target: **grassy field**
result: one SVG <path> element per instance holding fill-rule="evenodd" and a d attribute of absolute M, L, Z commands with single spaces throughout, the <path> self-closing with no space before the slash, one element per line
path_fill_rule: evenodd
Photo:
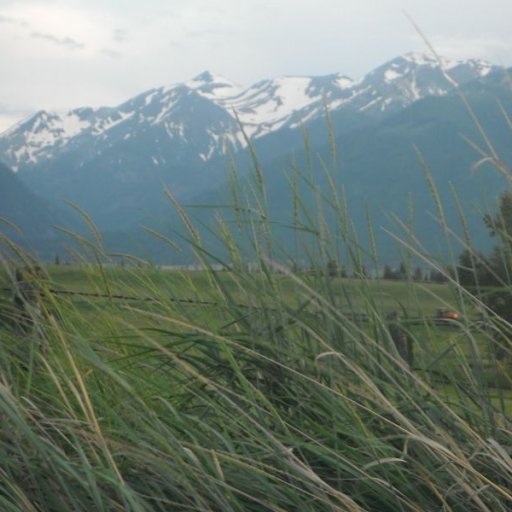
<path fill-rule="evenodd" d="M 232 318 L 228 310 L 235 304 L 242 308 L 261 307 L 253 302 L 247 289 L 242 286 L 236 275 L 229 272 L 217 272 L 213 275 L 206 271 L 169 270 L 150 267 L 144 269 L 107 267 L 100 272 L 97 268 L 65 266 L 47 266 L 48 281 L 44 284 L 52 290 L 54 299 L 75 309 L 87 318 L 102 313 L 120 319 L 128 316 L 142 327 L 148 321 L 141 315 L 135 318 L 125 312 L 126 308 L 140 308 L 146 311 L 158 311 L 162 305 L 189 320 L 203 323 L 219 328 Z M 443 332 L 453 333 L 453 326 L 436 328 L 433 321 L 439 308 L 458 310 L 457 298 L 450 286 L 443 284 L 380 280 L 368 280 L 363 283 L 358 279 L 318 276 L 302 274 L 298 278 L 304 284 L 300 286 L 288 275 L 276 274 L 265 300 L 265 309 L 279 308 L 284 299 L 290 308 L 299 308 L 308 295 L 304 287 L 319 291 L 327 282 L 330 301 L 339 311 L 353 319 L 361 318 L 363 325 L 373 312 L 384 316 L 392 311 L 399 311 L 406 327 L 409 323 L 412 332 L 421 332 L 425 326 L 418 328 L 414 325 L 425 323 L 436 332 L 436 338 L 445 339 Z M 251 278 L 259 293 L 267 287 L 265 275 L 255 273 Z M 314 314 L 318 306 L 313 301 L 304 311 Z M 0 285 L 7 288 L 11 286 L 4 273 Z M 371 307 L 374 311 L 368 310 L 367 296 L 371 296 Z M 4 300 L 9 301 L 10 293 L 4 290 Z M 473 318 L 476 312 L 470 311 L 466 315 Z M 96 322 L 99 329 L 104 322 Z"/>
<path fill-rule="evenodd" d="M 3 510 L 255 510 L 352 510 L 387 511 L 408 510 L 507 510 L 512 501 L 504 471 L 507 466 L 512 398 L 509 378 L 510 357 L 497 361 L 492 352 L 493 339 L 479 318 L 477 303 L 463 298 L 455 285 L 358 279 L 264 271 L 252 274 L 243 270 L 183 272 L 156 268 L 75 266 L 48 266 L 40 283 L 41 302 L 21 332 L 17 326 L 10 291 L 2 292 L 0 415 L 2 419 L 0 441 L 0 502 Z M 410 369 L 398 354 L 388 332 L 386 316 L 393 310 L 402 312 L 402 325 L 414 343 L 414 365 Z M 440 306 L 462 312 L 461 322 L 437 325 L 433 317 Z M 12 287 L 12 280 L 4 272 L 1 287 Z"/>
<path fill-rule="evenodd" d="M 242 285 L 237 275 L 230 272 L 184 271 L 160 269 L 155 267 L 139 268 L 104 267 L 101 271 L 93 267 L 47 266 L 45 286 L 49 288 L 56 310 L 61 310 L 84 326 L 82 335 L 96 340 L 103 339 L 107 342 L 121 333 L 134 330 L 165 327 L 170 311 L 177 322 L 206 326 L 213 331 L 222 331 L 237 326 L 237 316 L 233 317 L 233 307 L 242 319 L 257 319 L 266 314 L 281 312 L 284 303 L 291 311 L 299 309 L 305 317 L 318 318 L 325 305 L 311 297 L 311 293 L 319 293 L 323 299 L 326 289 L 330 306 L 346 319 L 354 331 L 360 330 L 370 336 L 375 322 L 384 321 L 391 311 L 400 311 L 401 324 L 414 340 L 417 369 L 427 368 L 440 357 L 446 362 L 450 373 L 457 362 L 456 352 L 461 349 L 468 358 L 475 345 L 484 354 L 488 348 L 478 310 L 471 306 L 463 311 L 460 322 L 440 322 L 435 318 L 438 308 L 460 311 L 461 304 L 454 287 L 448 284 L 381 280 L 364 280 L 303 274 L 297 277 L 281 274 L 273 274 L 270 288 L 265 275 L 252 273 L 250 281 L 258 291 L 258 301 L 254 301 L 250 290 Z M 11 294 L 4 290 L 3 299 L 6 309 L 10 308 Z M 10 284 L 4 274 L 0 285 L 8 288 Z M 489 380 L 501 381 L 491 371 Z M 503 387 L 510 388 L 505 378 Z M 263 300 L 261 294 L 267 290 Z"/>

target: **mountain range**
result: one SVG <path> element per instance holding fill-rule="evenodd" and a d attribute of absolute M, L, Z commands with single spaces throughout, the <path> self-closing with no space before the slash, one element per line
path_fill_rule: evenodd
<path fill-rule="evenodd" d="M 407 211 L 407 196 L 412 193 L 421 211 L 427 207 L 429 193 L 421 175 L 417 147 L 431 168 L 449 205 L 449 183 L 455 182 L 461 195 L 470 203 L 481 200 L 482 187 L 486 187 L 490 202 L 503 186 L 503 179 L 489 171 L 471 178 L 470 168 L 481 157 L 460 134 L 481 144 L 481 137 L 459 98 L 461 90 L 472 103 L 507 161 L 510 157 L 508 124 L 502 114 L 512 103 L 505 69 L 480 60 L 448 61 L 417 54 L 408 54 L 389 61 L 356 81 L 339 73 L 318 77 L 283 77 L 259 82 L 247 88 L 207 71 L 187 82 L 149 90 L 116 107 L 80 108 L 63 113 L 41 111 L 0 134 L 0 159 L 14 171 L 16 179 L 51 205 L 62 205 L 63 199 L 74 202 L 90 214 L 100 229 L 111 233 L 128 232 L 141 223 L 160 227 L 171 222 L 165 188 L 181 202 L 224 203 L 226 169 L 236 165 L 243 180 L 252 164 L 248 143 L 265 170 L 270 195 L 275 198 L 274 214 L 284 221 L 290 213 L 285 172 L 292 158 L 300 165 L 313 155 L 316 161 L 328 159 L 334 141 L 340 155 L 334 173 L 339 172 L 350 203 L 354 204 L 353 218 L 355 225 L 365 224 L 359 207 L 366 202 L 376 214 L 394 210 L 400 215 Z M 450 205 L 451 219 L 457 214 Z M 420 218 L 420 226 L 429 224 Z"/>

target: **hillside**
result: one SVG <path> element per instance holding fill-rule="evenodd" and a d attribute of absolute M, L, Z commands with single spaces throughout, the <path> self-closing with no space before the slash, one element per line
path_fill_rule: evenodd
<path fill-rule="evenodd" d="M 6 166 L 0 162 L 0 217 L 14 224 L 28 237 L 33 237 L 50 238 L 55 236 L 53 229 L 53 225 L 59 222 L 59 216 L 55 209 L 51 208 L 46 202 L 36 195 Z M 1 231 L 6 229 L 5 224 Z"/>

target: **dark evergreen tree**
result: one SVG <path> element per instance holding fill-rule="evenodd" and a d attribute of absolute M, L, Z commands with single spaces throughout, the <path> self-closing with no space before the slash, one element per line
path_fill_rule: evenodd
<path fill-rule="evenodd" d="M 339 268 L 338 263 L 334 260 L 329 260 L 327 264 L 327 272 L 328 276 L 333 277 L 335 277 L 339 275 Z"/>
<path fill-rule="evenodd" d="M 383 274 L 383 279 L 394 279 L 395 277 L 395 275 L 392 269 L 389 265 L 386 264 L 384 267 Z"/>
<path fill-rule="evenodd" d="M 467 250 L 460 254 L 457 269 L 457 275 L 460 283 L 470 289 L 478 288 L 481 300 L 498 316 L 507 322 L 512 324 L 512 295 L 509 288 L 512 280 L 512 190 L 508 190 L 500 196 L 497 212 L 493 215 L 489 214 L 484 215 L 483 220 L 491 235 L 497 239 L 497 243 L 489 256 L 485 257 L 478 253 Z M 495 331 L 495 338 L 497 342 L 494 353 L 495 357 L 502 358 L 505 354 L 504 346 L 510 343 L 508 333 L 504 337 L 501 324 Z"/>
<path fill-rule="evenodd" d="M 466 249 L 460 254 L 457 267 L 456 268 L 456 275 L 459 283 L 465 287 L 484 286 L 497 284 L 497 281 L 493 271 L 491 262 L 486 257 L 479 253 Z"/>
<path fill-rule="evenodd" d="M 434 269 L 430 270 L 430 275 L 429 280 L 435 283 L 444 283 L 448 281 L 448 278 L 444 272 Z"/>
<path fill-rule="evenodd" d="M 498 211 L 495 215 L 487 214 L 484 215 L 483 220 L 492 236 L 498 236 L 505 245 L 511 245 L 512 239 L 512 189 L 503 193 L 500 197 Z"/>

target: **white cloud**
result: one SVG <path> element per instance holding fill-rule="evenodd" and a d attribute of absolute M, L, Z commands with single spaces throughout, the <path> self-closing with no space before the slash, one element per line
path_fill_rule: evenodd
<path fill-rule="evenodd" d="M 89 56 L 99 49 L 105 41 L 111 38 L 111 20 L 105 18 L 105 13 L 98 12 L 76 5 L 69 6 L 69 2 L 37 2 L 29 1 L 15 2 L 0 10 L 1 19 L 11 20 L 8 29 L 0 34 L 0 39 L 14 36 L 16 44 L 10 46 L 9 51 L 15 54 L 24 54 L 34 51 L 40 55 L 56 50 L 49 45 L 43 46 L 32 40 L 34 39 L 44 40 L 62 48 L 72 50 L 89 48 Z"/>
<path fill-rule="evenodd" d="M 125 41 L 129 38 L 129 36 L 126 30 L 122 29 L 115 29 L 113 33 L 113 40 L 118 43 L 121 43 Z"/>
<path fill-rule="evenodd" d="M 63 37 L 59 38 L 51 34 L 42 33 L 38 32 L 31 32 L 30 37 L 43 40 L 72 50 L 82 49 L 85 47 L 84 43 L 79 42 L 69 37 Z"/>

